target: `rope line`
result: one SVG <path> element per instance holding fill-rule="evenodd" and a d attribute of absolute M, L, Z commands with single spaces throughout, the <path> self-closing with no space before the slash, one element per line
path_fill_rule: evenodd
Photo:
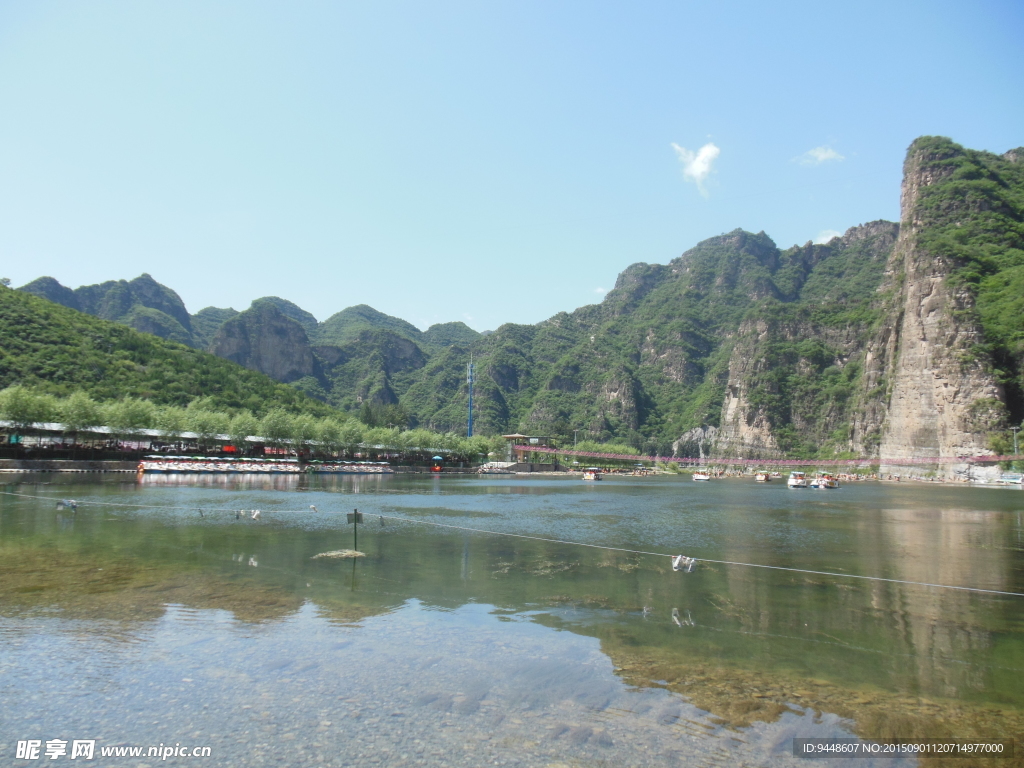
<path fill-rule="evenodd" d="M 845 574 L 787 567 L 725 561 L 695 558 L 699 561 L 712 563 L 769 569 L 802 573 L 868 580 L 955 590 L 1024 597 L 1024 593 L 959 586 L 903 580 L 880 577 L 851 574 Z"/>
<path fill-rule="evenodd" d="M 1024 593 L 906 580 L 787 567 L 710 559 L 697 557 L 692 559 L 698 562 L 764 569 L 872 581 L 1017 597 L 1024 597 Z M 642 555 L 673 558 L 671 554 L 570 541 L 530 535 L 495 531 L 375 513 L 367 513 L 376 515 L 383 519 L 464 531 L 495 536 L 502 536 Z M 118 506 L 142 509 L 197 510 L 236 512 L 237 508 L 199 506 L 169 506 L 81 501 L 81 506 Z M 0 491 L 4 495 L 51 501 L 61 501 L 58 497 L 24 494 L 7 491 Z M 269 510 L 276 512 L 290 514 L 309 511 L 305 510 Z"/>
<path fill-rule="evenodd" d="M 769 565 L 717 560 L 707 558 L 695 557 L 697 562 L 739 566 L 848 578 L 957 590 L 1024 597 L 1024 593 L 911 581 L 879 577 L 838 573 Z M 519 534 L 491 531 L 487 530 L 385 515 L 378 515 L 382 518 L 455 529 L 500 536 L 505 536 L 549 542 L 589 547 L 598 549 L 672 558 L 672 554 L 627 549 Z"/>
<path fill-rule="evenodd" d="M 382 518 L 410 523 L 435 526 L 498 536 L 503 536 L 579 546 L 605 550 L 663 557 L 673 557 L 673 555 L 659 552 L 652 552 L 584 543 L 529 535 L 495 531 L 454 525 L 387 515 L 381 515 L 377 513 L 372 513 Z"/>

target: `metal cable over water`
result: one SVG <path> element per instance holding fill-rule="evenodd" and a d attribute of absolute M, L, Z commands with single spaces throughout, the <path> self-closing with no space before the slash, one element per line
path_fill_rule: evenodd
<path fill-rule="evenodd" d="M 692 559 L 698 562 L 756 568 L 789 572 L 908 585 L 1017 597 L 1024 597 L 1024 593 L 933 583 L 824 571 L 696 557 Z M 488 535 L 509 537 L 641 555 L 674 558 L 672 554 L 608 546 L 522 534 L 496 531 L 374 513 L 383 520 L 392 520 L 405 523 L 431 526 Z M 234 514 L 239 511 L 236 507 L 174 506 L 86 501 L 78 501 L 79 506 L 108 506 L 164 510 L 227 512 Z M 1 495 L 57 502 L 64 500 L 56 497 L 25 494 L 0 490 Z M 310 511 L 304 510 L 274 510 L 275 513 L 292 514 Z"/>

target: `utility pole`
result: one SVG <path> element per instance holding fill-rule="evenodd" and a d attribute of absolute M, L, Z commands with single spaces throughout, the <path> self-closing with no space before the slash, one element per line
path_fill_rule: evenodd
<path fill-rule="evenodd" d="M 473 437 L 473 397 L 474 375 L 474 366 L 471 353 L 471 359 L 467 367 L 468 398 L 468 424 L 467 437 Z"/>
<path fill-rule="evenodd" d="M 574 449 L 576 448 L 577 444 L 578 429 L 574 429 Z"/>
<path fill-rule="evenodd" d="M 1022 427 L 1019 426 L 1009 428 L 1013 431 L 1014 449 L 1014 455 L 1018 454 L 1018 433 Z"/>

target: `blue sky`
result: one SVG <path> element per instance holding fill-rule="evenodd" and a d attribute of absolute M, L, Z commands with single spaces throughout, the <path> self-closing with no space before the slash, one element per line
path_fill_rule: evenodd
<path fill-rule="evenodd" d="M 944 134 L 971 148 L 1000 152 L 1024 144 L 1024 6 L 1018 2 L 706 3 L 484 2 L 0 2 L 0 273 L 18 286 L 45 273 L 72 287 L 147 273 L 178 291 L 192 313 L 209 304 L 243 309 L 258 296 L 279 294 L 322 318 L 361 302 L 421 326 L 458 319 L 481 331 L 508 322 L 532 323 L 598 300 L 623 268 L 637 261 L 664 263 L 704 239 L 735 228 L 766 231 L 782 248 L 878 218 L 897 219 L 901 165 L 907 145 L 920 134 Z"/>

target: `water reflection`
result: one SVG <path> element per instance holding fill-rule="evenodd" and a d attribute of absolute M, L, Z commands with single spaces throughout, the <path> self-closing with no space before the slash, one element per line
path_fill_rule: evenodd
<path fill-rule="evenodd" d="M 242 654 L 217 663 L 217 696 L 227 702 L 246 694 L 224 681 L 243 679 L 271 701 L 270 716 L 307 739 L 325 740 L 309 713 L 351 693 L 319 678 L 340 675 L 384 702 L 373 718 L 416 704 L 440 718 L 470 717 L 443 738 L 419 736 L 422 760 L 434 749 L 447 752 L 488 729 L 514 741 L 530 738 L 538 726 L 510 710 L 544 715 L 568 702 L 524 764 L 543 764 L 552 754 L 629 761 L 618 743 L 657 745 L 659 756 L 744 750 L 730 741 L 739 732 L 760 761 L 785 763 L 784 739 L 815 724 L 812 710 L 831 714 L 828 727 L 874 735 L 980 735 L 989 727 L 1020 734 L 1024 661 L 1019 598 L 705 564 L 690 574 L 673 573 L 666 559 L 387 521 L 382 525 L 373 513 L 533 534 L 715 558 L 1024 592 L 1018 497 L 999 490 L 850 488 L 837 495 L 758 492 L 736 482 L 703 487 L 667 482 L 612 482 L 599 490 L 566 482 L 465 478 L 206 478 L 197 484 L 100 482 L 73 488 L 79 500 L 151 504 L 161 509 L 81 506 L 74 518 L 42 502 L 0 497 L 0 623 L 4 635 L 58 648 L 72 636 L 104 637 L 111 660 L 142 647 L 199 643 Z M 358 493 L 368 523 L 359 532 L 360 561 L 311 560 L 315 554 L 352 546 L 352 529 L 343 523 L 348 493 Z M 281 669 L 315 663 L 316 674 L 280 675 L 261 666 L 263 657 L 282 659 Z M 170 654 L 166 674 L 190 676 L 187 654 Z M 282 678 L 307 686 L 303 706 L 285 706 L 292 689 Z M 262 508 L 263 520 L 236 519 L 227 509 Z M 30 681 L 15 675 L 3 693 L 22 696 Z M 616 707 L 629 712 L 618 731 L 603 720 Z M 67 488 L 21 485 L 22 492 L 67 495 Z M 482 754 L 512 756 L 492 740 Z M 23 718 L 17 705 L 4 705 L 3 718 Z M 447 671 L 428 686 L 424 681 L 437 664 Z M 508 655 L 528 639 L 537 652 Z M 370 728 L 359 737 L 381 748 Z M 367 753 L 347 764 L 371 764 Z M 622 683 L 660 689 L 637 692 Z M 20 664 L 33 657 L 22 645 Z"/>
<path fill-rule="evenodd" d="M 177 474 L 146 474 L 137 479 L 139 487 L 198 487 L 231 490 L 252 490 L 289 491 L 319 489 L 343 489 L 351 494 L 379 492 L 392 476 L 372 473 L 367 474 L 310 476 L 294 474 L 199 474 L 195 475 Z"/>

